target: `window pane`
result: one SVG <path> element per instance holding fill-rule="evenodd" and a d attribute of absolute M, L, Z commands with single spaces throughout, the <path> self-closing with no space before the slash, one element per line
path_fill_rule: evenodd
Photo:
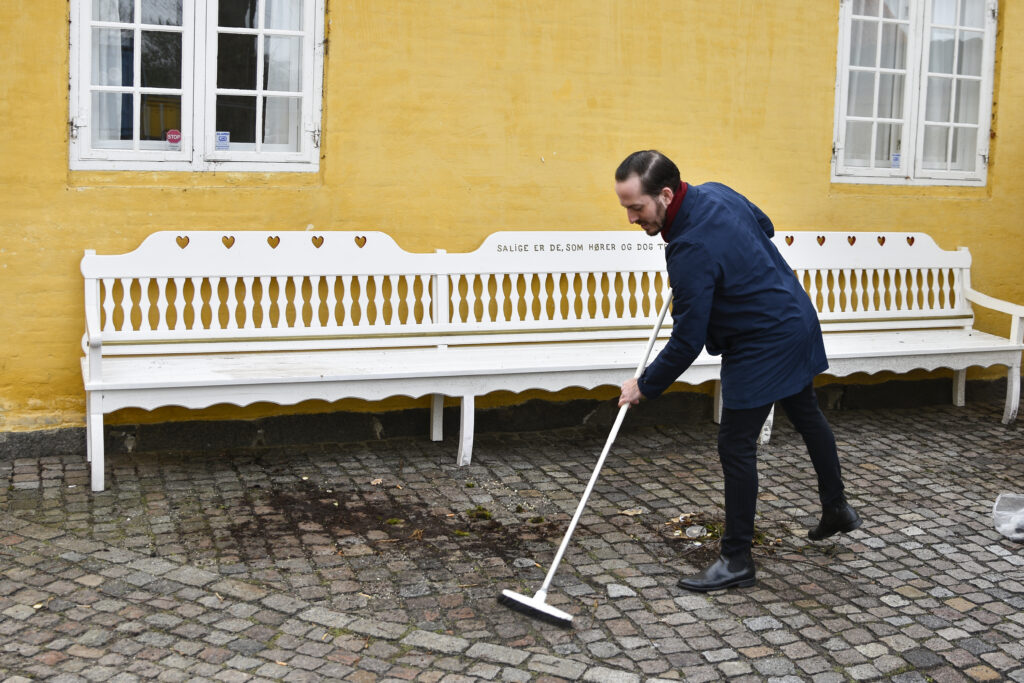
<path fill-rule="evenodd" d="M 254 143 L 256 127 L 256 97 L 218 95 L 216 102 L 216 130 L 230 132 L 230 143 Z"/>
<path fill-rule="evenodd" d="M 909 18 L 909 4 L 908 0 L 884 0 L 884 4 L 882 16 L 886 18 L 905 20 Z"/>
<path fill-rule="evenodd" d="M 882 118 L 903 118 L 904 75 L 896 74 L 884 74 L 879 75 L 879 87 L 877 117 Z"/>
<path fill-rule="evenodd" d="M 256 28 L 258 0 L 219 0 L 218 9 L 218 25 L 222 27 L 233 27 Z"/>
<path fill-rule="evenodd" d="M 877 127 L 874 166 L 878 168 L 899 168 L 900 132 L 903 126 L 896 124 L 879 124 Z"/>
<path fill-rule="evenodd" d="M 92 51 L 92 85 L 102 85 L 133 86 L 133 67 L 134 31 L 128 30 L 98 28 L 93 30 Z"/>
<path fill-rule="evenodd" d="M 166 143 L 167 131 L 174 129 L 180 131 L 182 126 L 181 115 L 181 96 L 177 95 L 151 94 L 142 94 L 141 99 L 140 140 L 154 140 Z M 158 148 L 165 148 L 167 144 L 161 144 Z"/>
<path fill-rule="evenodd" d="M 145 87 L 181 89 L 182 55 L 182 35 L 176 32 L 150 31 L 142 31 L 142 42 L 141 86 Z"/>
<path fill-rule="evenodd" d="M 283 151 L 296 152 L 300 151 L 301 131 L 301 100 L 296 98 L 268 97 L 264 101 L 264 128 L 263 143 L 270 145 L 285 145 L 288 149 L 275 151 Z"/>
<path fill-rule="evenodd" d="M 219 34 L 218 39 L 217 87 L 236 89 L 255 90 L 257 83 L 257 37 L 253 35 Z"/>
<path fill-rule="evenodd" d="M 960 22 L 961 26 L 976 28 L 983 28 L 985 19 L 985 4 L 984 0 L 962 0 L 961 14 L 961 18 Z"/>
<path fill-rule="evenodd" d="M 141 22 L 145 24 L 150 24 L 172 26 L 182 26 L 182 0 L 142 0 L 141 16 Z"/>
<path fill-rule="evenodd" d="M 93 92 L 91 101 L 92 109 L 91 113 L 92 143 L 92 148 L 119 148 L 130 147 L 133 135 L 133 99 L 131 94 L 125 93 Z"/>
<path fill-rule="evenodd" d="M 268 36 L 265 40 L 264 71 L 264 88 L 270 90 L 295 92 L 301 90 L 301 51 L 302 41 L 301 37 L 279 36 Z"/>
<path fill-rule="evenodd" d="M 879 0 L 854 0 L 853 13 L 857 15 L 877 17 L 879 14 Z"/>
<path fill-rule="evenodd" d="M 903 24 L 885 23 L 882 27 L 881 68 L 906 69 L 907 32 L 908 27 Z"/>
<path fill-rule="evenodd" d="M 855 66 L 863 66 L 872 67 L 876 66 L 878 22 L 856 20 L 852 22 L 850 65 Z"/>
<path fill-rule="evenodd" d="M 984 38 L 983 33 L 972 31 L 960 31 L 957 73 L 962 75 L 981 76 L 982 61 Z"/>
<path fill-rule="evenodd" d="M 925 130 L 923 159 L 922 164 L 924 168 L 934 170 L 936 169 L 945 170 L 946 166 L 947 143 L 948 139 L 948 131 L 947 127 L 926 126 Z"/>
<path fill-rule="evenodd" d="M 929 77 L 927 95 L 925 117 L 927 121 L 936 122 L 948 122 L 950 118 L 950 109 L 952 85 L 952 80 L 945 78 Z"/>
<path fill-rule="evenodd" d="M 977 128 L 959 128 L 953 130 L 953 140 L 951 164 L 951 170 L 966 171 L 975 171 L 977 159 Z"/>
<path fill-rule="evenodd" d="M 850 73 L 848 98 L 847 115 L 854 116 L 869 117 L 873 115 L 874 109 L 874 72 L 854 71 Z"/>
<path fill-rule="evenodd" d="M 302 30 L 302 0 L 266 0 L 266 8 L 265 27 L 275 29 Z"/>
<path fill-rule="evenodd" d="M 958 123 L 978 124 L 980 97 L 980 81 L 957 80 L 957 92 L 954 117 L 954 121 Z"/>
<path fill-rule="evenodd" d="M 854 122 L 847 122 L 844 155 L 845 163 L 849 166 L 856 166 L 865 167 L 870 166 L 872 124 L 868 122 Z"/>
<path fill-rule="evenodd" d="M 955 31 L 943 29 L 933 29 L 931 33 L 929 65 L 929 71 L 933 73 L 940 73 L 953 74 L 953 59 Z"/>
<path fill-rule="evenodd" d="M 92 18 L 96 21 L 104 21 L 130 23 L 134 22 L 134 0 L 93 0 L 93 7 Z"/>
<path fill-rule="evenodd" d="M 956 25 L 956 0 L 933 0 L 933 6 L 932 23 L 952 26 Z"/>

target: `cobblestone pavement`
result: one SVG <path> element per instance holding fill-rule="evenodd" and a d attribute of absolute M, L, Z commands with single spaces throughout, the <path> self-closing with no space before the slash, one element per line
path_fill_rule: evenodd
<path fill-rule="evenodd" d="M 1024 681 L 1024 546 L 1001 537 L 991 526 L 991 505 L 1000 491 L 1024 491 L 1024 429 L 1000 425 L 1001 403 L 967 406 L 829 412 L 840 446 L 848 493 L 866 521 L 862 530 L 821 543 L 808 543 L 805 531 L 818 514 L 812 471 L 799 438 L 782 418 L 761 454 L 757 586 L 705 595 L 687 593 L 674 586 L 679 576 L 702 567 L 715 548 L 714 534 L 722 516 L 714 424 L 690 421 L 671 428 L 629 427 L 620 435 L 555 580 L 548 602 L 575 615 L 575 628 L 563 629 L 530 619 L 495 603 L 502 587 L 529 594 L 538 589 L 605 439 L 604 427 L 478 437 L 472 466 L 455 467 L 454 440 L 398 439 L 311 448 L 239 448 L 230 452 L 146 453 L 109 458 L 107 491 L 91 494 L 83 456 L 0 461 L 0 680 L 271 680 L 512 681 L 769 680 Z M 694 542 L 684 530 L 697 525 L 712 534 Z"/>

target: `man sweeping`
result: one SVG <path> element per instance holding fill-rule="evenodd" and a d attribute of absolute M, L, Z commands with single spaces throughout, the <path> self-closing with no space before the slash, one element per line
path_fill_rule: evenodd
<path fill-rule="evenodd" d="M 720 183 L 683 184 L 677 166 L 663 154 L 652 150 L 631 153 L 617 168 L 615 190 L 631 224 L 637 224 L 650 236 L 660 235 L 666 242 L 666 264 L 673 295 L 673 329 L 667 345 L 639 377 L 623 383 L 619 406 L 659 397 L 691 364 L 703 348 L 722 356 L 721 383 L 723 406 L 717 447 L 723 471 L 726 521 L 719 558 L 697 575 L 681 578 L 679 587 L 702 592 L 755 584 L 756 571 L 751 554 L 758 487 L 756 452 L 758 434 L 774 403 L 778 401 L 806 444 L 817 478 L 822 512 L 819 524 L 808 532 L 808 539 L 819 540 L 858 528 L 862 522 L 855 510 L 846 502 L 834 436 L 817 403 L 812 379 L 828 367 L 816 312 L 804 289 L 771 241 L 774 230 L 771 220 L 746 198 Z"/>

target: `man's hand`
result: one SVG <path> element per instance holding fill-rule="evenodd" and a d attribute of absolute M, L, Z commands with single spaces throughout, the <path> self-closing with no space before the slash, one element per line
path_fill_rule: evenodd
<path fill-rule="evenodd" d="M 633 405 L 637 405 L 641 399 L 645 398 L 638 388 L 638 384 L 636 378 L 631 378 L 622 384 L 621 388 L 621 392 L 618 404 L 619 407 L 628 404 Z"/>

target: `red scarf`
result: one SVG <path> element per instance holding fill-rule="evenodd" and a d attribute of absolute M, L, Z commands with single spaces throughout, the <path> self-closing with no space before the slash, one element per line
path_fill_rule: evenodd
<path fill-rule="evenodd" d="M 666 210 L 665 222 L 661 234 L 666 243 L 669 241 L 669 236 L 670 229 L 676 217 L 688 189 L 688 184 L 682 181 L 676 190 L 670 204 Z"/>

